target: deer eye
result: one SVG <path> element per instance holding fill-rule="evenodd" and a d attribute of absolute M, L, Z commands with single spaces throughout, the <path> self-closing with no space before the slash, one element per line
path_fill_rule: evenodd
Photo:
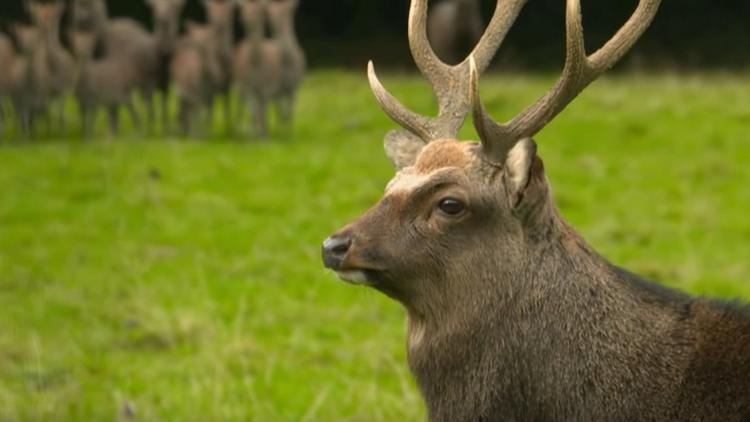
<path fill-rule="evenodd" d="M 439 201 L 438 207 L 441 211 L 447 215 L 455 217 L 461 215 L 465 211 L 466 207 L 463 202 L 457 199 L 453 198 L 446 198 Z"/>

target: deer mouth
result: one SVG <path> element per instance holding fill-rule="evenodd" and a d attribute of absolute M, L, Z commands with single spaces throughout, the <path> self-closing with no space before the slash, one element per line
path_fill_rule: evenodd
<path fill-rule="evenodd" d="M 335 270 L 336 275 L 343 281 L 354 285 L 372 287 L 377 288 L 381 283 L 381 275 L 379 271 L 370 269 L 356 269 L 349 268 L 345 269 Z"/>
<path fill-rule="evenodd" d="M 335 272 L 339 278 L 344 281 L 356 285 L 360 285 L 369 286 L 373 284 L 373 282 L 368 274 L 368 271 L 364 270 L 340 270 Z"/>

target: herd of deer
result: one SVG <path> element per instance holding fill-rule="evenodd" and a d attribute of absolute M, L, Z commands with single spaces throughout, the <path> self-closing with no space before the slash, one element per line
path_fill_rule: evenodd
<path fill-rule="evenodd" d="M 550 91 L 507 123 L 496 123 L 480 103 L 479 80 L 527 0 L 500 0 L 483 36 L 467 59 L 453 67 L 441 61 L 428 42 L 427 0 L 411 0 L 409 39 L 415 63 L 434 88 L 439 108 L 438 117 L 422 116 L 408 109 L 384 89 L 370 64 L 369 77 L 376 99 L 387 114 L 405 129 L 386 134 L 386 151 L 398 169 L 379 204 L 323 242 L 323 263 L 348 282 L 373 287 L 400 302 L 407 311 L 407 359 L 425 400 L 430 420 L 443 422 L 512 421 L 750 421 L 750 307 L 694 297 L 651 283 L 615 266 L 599 255 L 566 223 L 555 205 L 533 137 L 604 71 L 617 63 L 651 24 L 661 0 L 640 0 L 634 14 L 602 48 L 590 55 L 586 54 L 579 0 L 566 0 L 566 62 L 560 78 Z M 470 112 L 481 142 L 459 142 L 456 137 Z"/>
<path fill-rule="evenodd" d="M 73 92 L 80 107 L 83 131 L 88 137 L 92 134 L 96 114 L 101 108 L 108 111 L 110 133 L 117 133 L 120 108 L 127 109 L 136 128 L 141 128 L 140 114 L 133 97 L 140 97 L 145 106 L 149 133 L 154 130 L 157 114 L 154 104 L 155 94 L 161 94 L 160 115 L 163 129 L 169 128 L 170 87 L 174 87 L 178 102 L 178 124 L 184 134 L 197 135 L 212 121 L 214 104 L 222 97 L 227 128 L 232 128 L 231 88 L 235 87 L 252 118 L 244 119 L 253 135 L 264 137 L 269 132 L 267 110 L 271 104 L 276 105 L 280 119 L 286 129 L 291 128 L 295 98 L 306 68 L 305 56 L 297 40 L 293 23 L 299 0 L 203 0 L 207 23 L 186 23 L 182 33 L 180 16 L 187 0 L 145 0 L 153 12 L 154 30 L 150 31 L 130 18 L 109 18 L 105 0 L 72 0 L 69 24 L 62 28 L 67 5 L 61 0 L 24 0 L 32 24 L 14 24 L 11 31 L 13 39 L 0 33 L 0 120 L 7 120 L 6 101 L 13 105 L 20 129 L 26 134 L 32 134 L 40 117 L 64 123 L 64 99 Z M 238 8 L 246 36 L 237 46 L 234 41 L 235 15 Z M 63 45 L 61 33 L 67 34 L 70 51 Z"/>

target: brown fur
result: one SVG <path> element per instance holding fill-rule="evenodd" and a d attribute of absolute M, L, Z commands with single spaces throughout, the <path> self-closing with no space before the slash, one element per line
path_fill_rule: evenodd
<path fill-rule="evenodd" d="M 454 167 L 465 167 L 470 164 L 471 158 L 468 152 L 467 144 L 458 144 L 449 140 L 440 140 L 434 142 L 430 149 L 426 149 L 424 153 L 419 155 L 414 167 L 416 172 L 428 174 L 441 168 Z"/>

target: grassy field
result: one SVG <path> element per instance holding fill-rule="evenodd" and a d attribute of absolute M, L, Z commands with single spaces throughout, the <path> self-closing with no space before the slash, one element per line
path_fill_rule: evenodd
<path fill-rule="evenodd" d="M 115 420 L 133 411 L 138 421 L 421 421 L 425 412 L 405 363 L 403 310 L 377 293 L 340 283 L 320 265 L 319 245 L 326 236 L 377 201 L 393 172 L 382 151 L 382 136 L 392 125 L 371 99 L 363 74 L 324 72 L 311 75 L 301 98 L 299 123 L 294 140 L 279 137 L 267 143 L 214 140 L 201 141 L 118 139 L 111 142 L 48 141 L 0 146 L 0 421 L 30 420 L 83 421 Z M 596 84 L 537 139 L 562 212 L 600 252 L 617 263 L 663 283 L 698 294 L 750 299 L 750 75 L 611 77 Z M 486 77 L 482 88 L 489 106 L 498 117 L 508 117 L 549 87 L 552 78 L 499 76 Z M 429 112 L 433 106 L 425 84 L 413 76 L 386 75 L 386 84 L 419 111 Z"/>

